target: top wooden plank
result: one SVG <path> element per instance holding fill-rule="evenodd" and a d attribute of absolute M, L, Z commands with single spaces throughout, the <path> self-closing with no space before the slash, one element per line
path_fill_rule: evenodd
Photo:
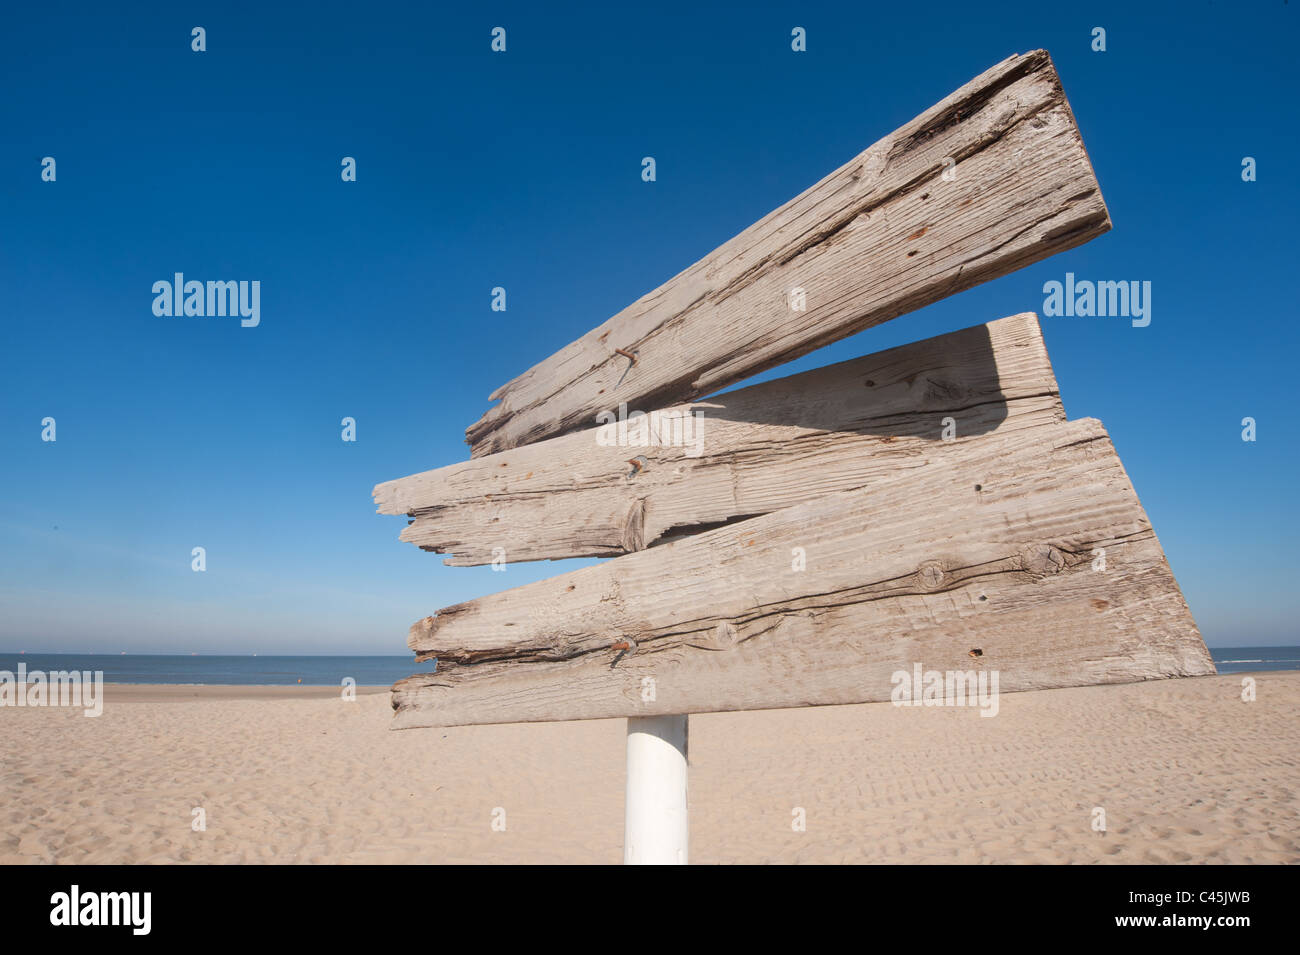
<path fill-rule="evenodd" d="M 495 391 L 490 398 L 501 400 L 465 432 L 474 458 L 592 425 L 596 415 L 626 401 L 632 409 L 654 408 L 706 395 L 839 339 L 1084 242 L 1110 229 L 1110 218 L 1049 54 L 1040 49 L 999 63 L 608 321 Z"/>

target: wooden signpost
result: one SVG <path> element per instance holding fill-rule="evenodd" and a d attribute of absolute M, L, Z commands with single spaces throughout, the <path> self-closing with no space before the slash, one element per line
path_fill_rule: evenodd
<path fill-rule="evenodd" d="M 614 560 L 441 610 L 411 626 L 409 645 L 432 668 L 394 686 L 395 727 L 628 717 L 627 862 L 685 862 L 687 857 L 686 760 L 688 713 L 892 700 L 913 671 L 957 673 L 997 692 L 1211 674 L 1215 669 L 1140 502 L 1101 423 L 1066 419 L 1036 317 L 1025 313 L 806 373 L 695 400 L 816 347 L 1087 240 L 1109 228 L 1108 215 L 1050 58 L 1041 50 L 1002 62 L 658 289 L 492 395 L 503 400 L 467 431 L 471 460 L 377 485 L 379 512 L 410 517 L 402 537 L 456 565 L 591 556 Z"/>

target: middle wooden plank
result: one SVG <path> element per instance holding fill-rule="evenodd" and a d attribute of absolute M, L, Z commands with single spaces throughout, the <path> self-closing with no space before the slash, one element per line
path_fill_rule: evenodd
<path fill-rule="evenodd" d="M 378 485 L 373 492 L 380 512 L 413 517 L 400 537 L 430 551 L 453 554 L 445 563 L 467 567 L 491 562 L 621 555 L 707 528 L 799 504 L 828 493 L 864 486 L 896 469 L 914 467 L 952 441 L 963 442 L 991 432 L 1047 427 L 1065 418 L 1036 315 L 1025 313 L 652 414 L 610 412 L 615 420 L 598 427 Z"/>

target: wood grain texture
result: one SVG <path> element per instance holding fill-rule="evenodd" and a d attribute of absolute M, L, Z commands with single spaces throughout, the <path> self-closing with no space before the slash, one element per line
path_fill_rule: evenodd
<path fill-rule="evenodd" d="M 904 471 L 874 483 L 536 583 L 445 609 L 413 625 L 409 641 L 421 661 L 437 658 L 437 672 L 415 675 L 394 686 L 395 727 L 615 717 L 889 700 L 892 674 L 919 664 L 933 670 L 997 670 L 1001 692 L 1215 673 L 1214 667 L 1148 521 L 1105 431 L 1096 420 L 1085 419 L 1042 430 L 994 432 L 971 443 L 983 453 Z M 806 570 L 793 570 L 792 548 L 806 552 Z M 646 677 L 654 680 L 654 700 L 643 699 Z M 1105 570 L 1093 569 L 1100 549 L 1105 551 Z"/>
<path fill-rule="evenodd" d="M 879 478 L 925 465 L 925 456 L 955 454 L 941 439 L 945 420 L 951 417 L 961 449 L 991 432 L 1051 426 L 1065 418 L 1036 315 L 1026 313 L 664 411 L 679 420 L 693 413 L 698 444 L 659 446 L 601 446 L 597 427 L 378 485 L 373 492 L 380 514 L 406 514 L 413 519 L 400 537 L 431 551 L 454 554 L 445 563 L 464 566 L 489 563 L 497 553 L 509 561 L 621 555 L 713 525 L 772 512 L 829 493 L 868 485 Z M 628 462 L 636 454 L 646 459 L 635 474 Z M 641 433 L 631 424 L 632 437 L 650 437 L 649 426 Z M 658 419 L 660 433 L 668 434 L 668 425 Z"/>
<path fill-rule="evenodd" d="M 465 432 L 475 458 L 589 426 L 595 414 L 623 402 L 643 410 L 701 397 L 848 335 L 1082 243 L 1110 229 L 1110 218 L 1049 54 L 1040 50 L 1004 60 L 588 334 L 495 391 L 490 397 L 501 401 Z M 789 293 L 798 286 L 806 293 L 806 311 L 791 310 Z M 637 354 L 635 365 L 615 349 Z"/>

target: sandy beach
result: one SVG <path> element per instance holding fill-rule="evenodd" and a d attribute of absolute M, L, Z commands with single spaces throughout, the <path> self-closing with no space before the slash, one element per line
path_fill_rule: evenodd
<path fill-rule="evenodd" d="M 1256 673 L 1256 701 L 1241 701 L 1242 675 L 1006 694 L 995 718 L 981 718 L 976 708 L 898 708 L 887 703 L 694 716 L 690 719 L 691 855 L 694 863 L 1287 863 L 1300 861 L 1300 672 Z M 114 686 L 107 686 L 102 717 L 60 708 L 0 709 L 0 863 L 619 863 L 621 859 L 625 737 L 623 720 L 391 731 L 388 690 L 364 688 L 352 703 L 330 688 Z M 797 808 L 806 816 L 806 832 L 791 828 Z M 1097 807 L 1105 811 L 1105 832 L 1093 831 Z M 195 808 L 202 808 L 206 830 L 192 829 Z"/>

